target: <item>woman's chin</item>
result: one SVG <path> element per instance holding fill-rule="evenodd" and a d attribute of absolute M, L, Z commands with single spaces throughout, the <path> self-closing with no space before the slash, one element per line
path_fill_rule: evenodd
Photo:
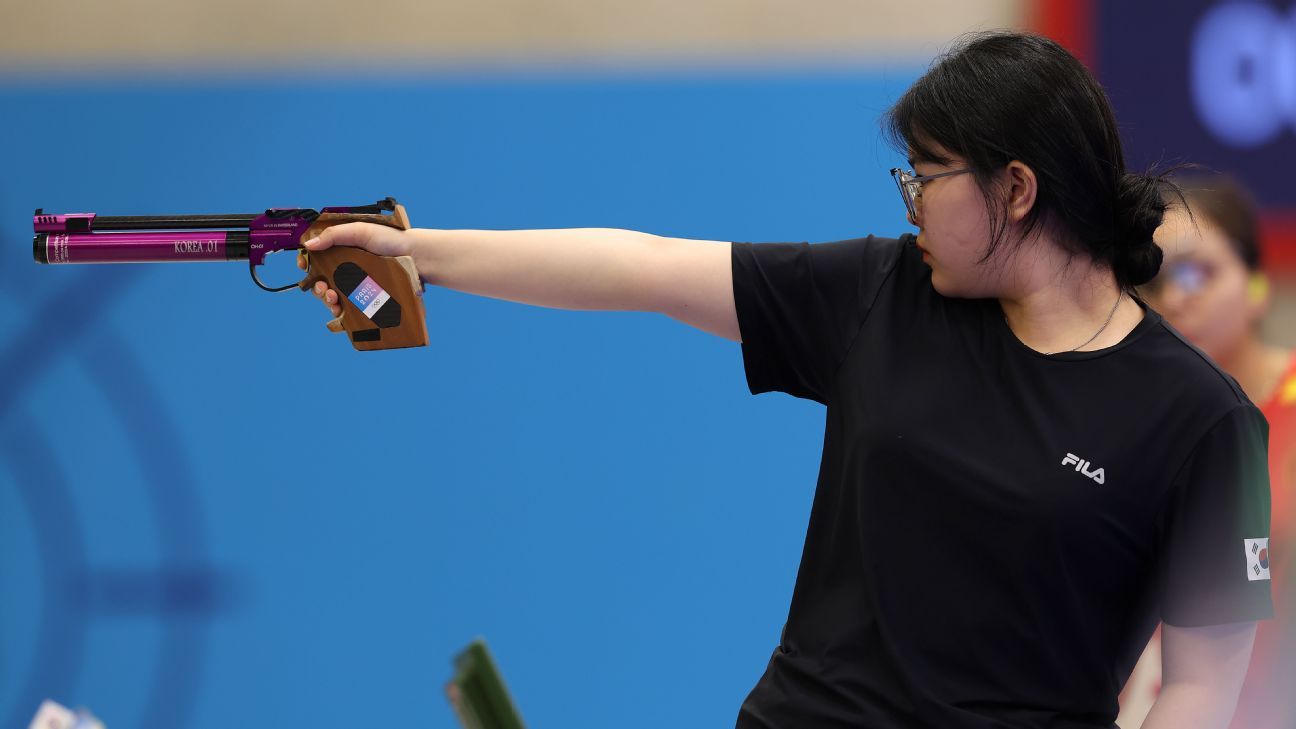
<path fill-rule="evenodd" d="M 932 269 L 931 279 L 932 287 L 940 294 L 946 296 L 954 296 L 953 291 L 957 288 L 940 270 L 933 266 Z"/>

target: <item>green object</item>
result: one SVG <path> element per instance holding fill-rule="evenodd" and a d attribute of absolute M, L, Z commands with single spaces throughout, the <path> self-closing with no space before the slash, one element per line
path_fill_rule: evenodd
<path fill-rule="evenodd" d="M 525 729 L 524 725 L 484 640 L 479 638 L 473 642 L 454 659 L 455 676 L 445 687 L 446 694 L 464 729 Z"/>

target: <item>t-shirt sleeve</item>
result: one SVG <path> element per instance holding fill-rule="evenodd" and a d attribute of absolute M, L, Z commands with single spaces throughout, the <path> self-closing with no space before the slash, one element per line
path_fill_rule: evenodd
<path fill-rule="evenodd" d="M 775 391 L 826 403 L 832 379 L 888 276 L 896 267 L 905 240 L 871 237 L 832 243 L 734 243 L 732 247 L 733 287 L 748 386 L 753 394 Z"/>
<path fill-rule="evenodd" d="M 1269 570 L 1270 498 L 1267 459 L 1268 425 L 1260 411 L 1250 404 L 1239 404 L 1220 419 L 1200 440 L 1175 479 L 1159 528 L 1159 578 L 1161 593 L 1161 617 L 1168 625 L 1192 627 L 1266 619 L 1273 616 Z"/>

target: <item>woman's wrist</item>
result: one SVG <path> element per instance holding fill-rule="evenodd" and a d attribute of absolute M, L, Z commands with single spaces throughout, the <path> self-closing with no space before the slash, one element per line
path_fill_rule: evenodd
<path fill-rule="evenodd" d="M 442 230 L 422 228 L 412 228 L 405 233 L 409 236 L 409 254 L 412 258 L 419 275 L 424 282 L 433 285 L 439 285 L 435 275 L 441 269 L 435 262 L 435 254 L 443 245 L 446 231 Z"/>

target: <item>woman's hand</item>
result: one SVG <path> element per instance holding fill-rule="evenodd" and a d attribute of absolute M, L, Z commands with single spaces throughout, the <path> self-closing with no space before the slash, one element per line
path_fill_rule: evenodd
<path fill-rule="evenodd" d="M 412 256 L 414 252 L 413 238 L 408 234 L 412 232 L 371 223 L 355 222 L 328 227 L 317 237 L 304 244 L 306 250 L 311 252 L 324 250 L 336 245 L 357 247 L 378 255 L 393 257 L 408 255 Z M 338 292 L 328 287 L 322 280 L 314 285 L 313 293 L 327 304 L 334 317 L 341 316 L 342 310 Z M 296 265 L 304 271 L 307 267 L 306 256 L 299 252 Z"/>

